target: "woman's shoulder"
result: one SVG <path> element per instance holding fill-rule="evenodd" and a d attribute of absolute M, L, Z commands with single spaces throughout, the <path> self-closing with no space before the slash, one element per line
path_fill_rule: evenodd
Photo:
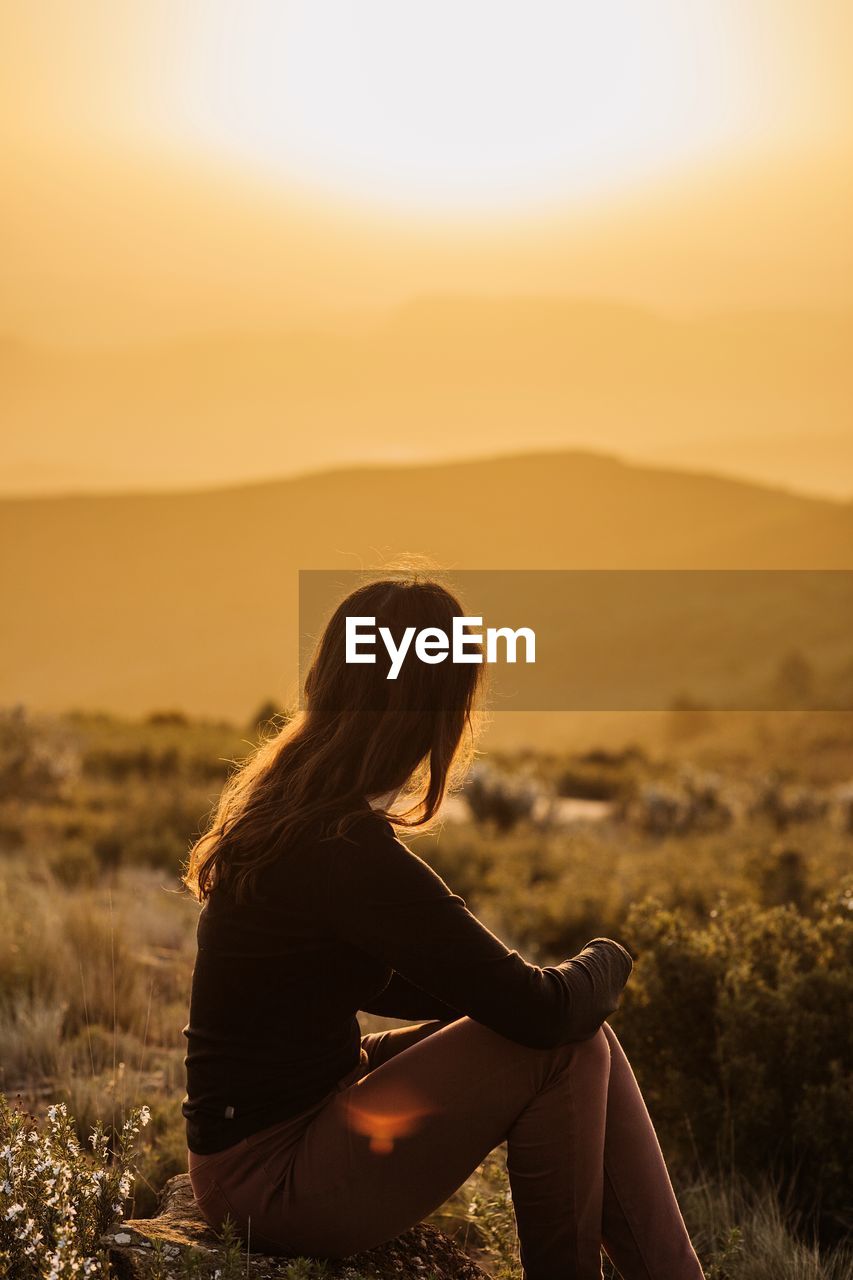
<path fill-rule="evenodd" d="M 358 843 L 369 843 L 375 841 L 394 837 L 394 830 L 392 824 L 379 812 L 369 808 L 345 817 L 338 838 Z"/>
<path fill-rule="evenodd" d="M 345 815 L 342 820 L 329 826 L 325 838 L 320 841 L 332 856 L 346 857 L 361 854 L 382 855 L 395 847 L 400 851 L 403 847 L 397 839 L 393 826 L 386 818 L 371 809 L 357 814 Z"/>
<path fill-rule="evenodd" d="M 316 857 L 318 853 L 356 848 L 374 847 L 387 841 L 396 839 L 394 829 L 386 819 L 371 809 L 355 812 L 335 809 L 315 816 L 299 833 L 288 846 L 287 854 L 295 859 L 310 854 Z"/>
<path fill-rule="evenodd" d="M 334 873 L 341 884 L 349 883 L 355 895 L 363 892 L 395 887 L 400 894 L 409 894 L 414 898 L 450 895 L 452 891 L 439 874 L 400 838 L 392 823 L 376 814 L 361 816 L 346 832 L 329 841 L 329 856 Z"/>
<path fill-rule="evenodd" d="M 281 850 L 263 869 L 265 877 L 273 884 L 279 881 L 286 885 L 296 876 L 315 877 L 325 875 L 329 864 L 349 860 L 364 866 L 368 854 L 379 855 L 391 848 L 404 853 L 391 822 L 370 810 L 353 814 L 339 813 L 328 813 L 315 819 L 286 849 Z"/>

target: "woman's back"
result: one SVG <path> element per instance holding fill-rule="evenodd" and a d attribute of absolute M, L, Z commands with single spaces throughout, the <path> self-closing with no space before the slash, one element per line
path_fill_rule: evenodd
<path fill-rule="evenodd" d="M 355 1012 L 385 987 L 391 975 L 390 968 L 334 933 L 329 900 L 333 842 L 307 841 L 261 871 L 252 900 L 239 904 L 227 892 L 214 889 L 200 913 L 197 934 L 198 948 L 192 983 L 187 1038 L 187 1096 L 183 1104 L 189 1149 L 202 1154 L 222 1149 L 251 1133 L 304 1110 L 327 1093 L 358 1059 L 361 1038 Z"/>

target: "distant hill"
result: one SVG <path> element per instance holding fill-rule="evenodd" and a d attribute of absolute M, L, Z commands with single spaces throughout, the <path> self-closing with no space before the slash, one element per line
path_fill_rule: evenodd
<path fill-rule="evenodd" d="M 639 306 L 555 296 L 482 297 L 451 294 L 418 298 L 383 315 L 357 313 L 347 326 L 260 333 L 231 332 L 121 346 L 51 348 L 14 339 L 0 340 L 0 393 L 9 442 L 0 455 L 0 493 L 62 492 L 63 477 L 43 471 L 38 459 L 65 460 L 65 491 L 197 487 L 386 459 L 416 463 L 529 449 L 596 449 L 658 465 L 697 468 L 844 498 L 853 496 L 850 408 L 853 391 L 853 313 L 734 309 L 702 314 L 659 313 Z"/>
<path fill-rule="evenodd" d="M 823 501 L 738 481 L 627 464 L 597 453 L 568 452 L 419 467 L 363 467 L 205 492 L 7 499 L 0 501 L 0 587 L 4 608 L 0 657 L 0 702 L 22 701 L 38 709 L 93 707 L 137 714 L 159 706 L 244 719 L 265 695 L 284 697 L 292 686 L 297 645 L 296 600 L 298 569 L 373 566 L 404 552 L 425 554 L 449 568 L 853 568 L 853 505 Z"/>

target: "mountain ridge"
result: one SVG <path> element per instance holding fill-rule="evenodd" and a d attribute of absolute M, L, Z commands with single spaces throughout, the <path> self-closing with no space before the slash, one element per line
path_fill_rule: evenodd
<path fill-rule="evenodd" d="M 444 569 L 653 568 L 853 568 L 853 504 L 814 499 L 735 481 L 631 464 L 601 454 L 553 452 L 440 465 L 343 468 L 292 479 L 193 492 L 0 499 L 0 544 L 13 550 L 0 563 L 0 590 L 6 606 L 0 653 L 0 702 L 19 701 L 48 711 L 89 705 L 138 715 L 162 705 L 241 718 L 267 695 L 285 700 L 294 686 L 298 638 L 297 589 L 299 569 L 377 567 L 404 554 L 421 554 Z"/>
<path fill-rule="evenodd" d="M 650 475 L 688 477 L 711 483 L 718 482 L 734 488 L 762 491 L 787 496 L 812 505 L 842 508 L 853 506 L 853 498 L 807 494 L 785 486 L 710 470 L 686 468 L 664 462 L 655 462 L 590 448 L 521 449 L 493 454 L 488 453 L 404 461 L 382 460 L 325 466 L 267 477 L 176 488 L 131 489 L 127 488 L 77 490 L 65 493 L 0 494 L 0 502 L 63 501 L 76 499 L 155 498 L 188 498 L 207 495 L 257 491 L 288 485 L 330 480 L 353 480 L 365 473 L 386 474 L 415 473 L 423 478 L 425 473 L 452 467 L 457 470 L 511 466 L 528 462 L 546 464 L 571 460 L 584 461 L 637 470 Z"/>
<path fill-rule="evenodd" d="M 128 487 L 207 486 L 265 475 L 292 475 L 352 462 L 368 447 L 371 463 L 400 457 L 419 462 L 516 451 L 519 441 L 536 450 L 592 449 L 682 467 L 698 449 L 705 469 L 716 459 L 730 473 L 850 496 L 853 456 L 849 419 L 853 312 L 806 314 L 767 309 L 677 315 L 626 304 L 520 294 L 501 298 L 425 295 L 361 327 L 208 334 L 152 344 L 76 347 L 12 346 L 0 354 L 5 418 L 10 428 L 5 454 L 12 485 L 25 448 L 31 460 L 64 458 L 74 439 L 73 466 L 90 468 L 89 488 L 112 487 L 102 471 L 125 468 Z"/>

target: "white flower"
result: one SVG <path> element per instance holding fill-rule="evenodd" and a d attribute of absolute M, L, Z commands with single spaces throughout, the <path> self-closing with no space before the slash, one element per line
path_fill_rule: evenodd
<path fill-rule="evenodd" d="M 4 1217 L 7 1221 L 13 1219 L 19 1214 L 24 1211 L 24 1206 L 21 1204 L 16 1202 L 9 1206 Z"/>

